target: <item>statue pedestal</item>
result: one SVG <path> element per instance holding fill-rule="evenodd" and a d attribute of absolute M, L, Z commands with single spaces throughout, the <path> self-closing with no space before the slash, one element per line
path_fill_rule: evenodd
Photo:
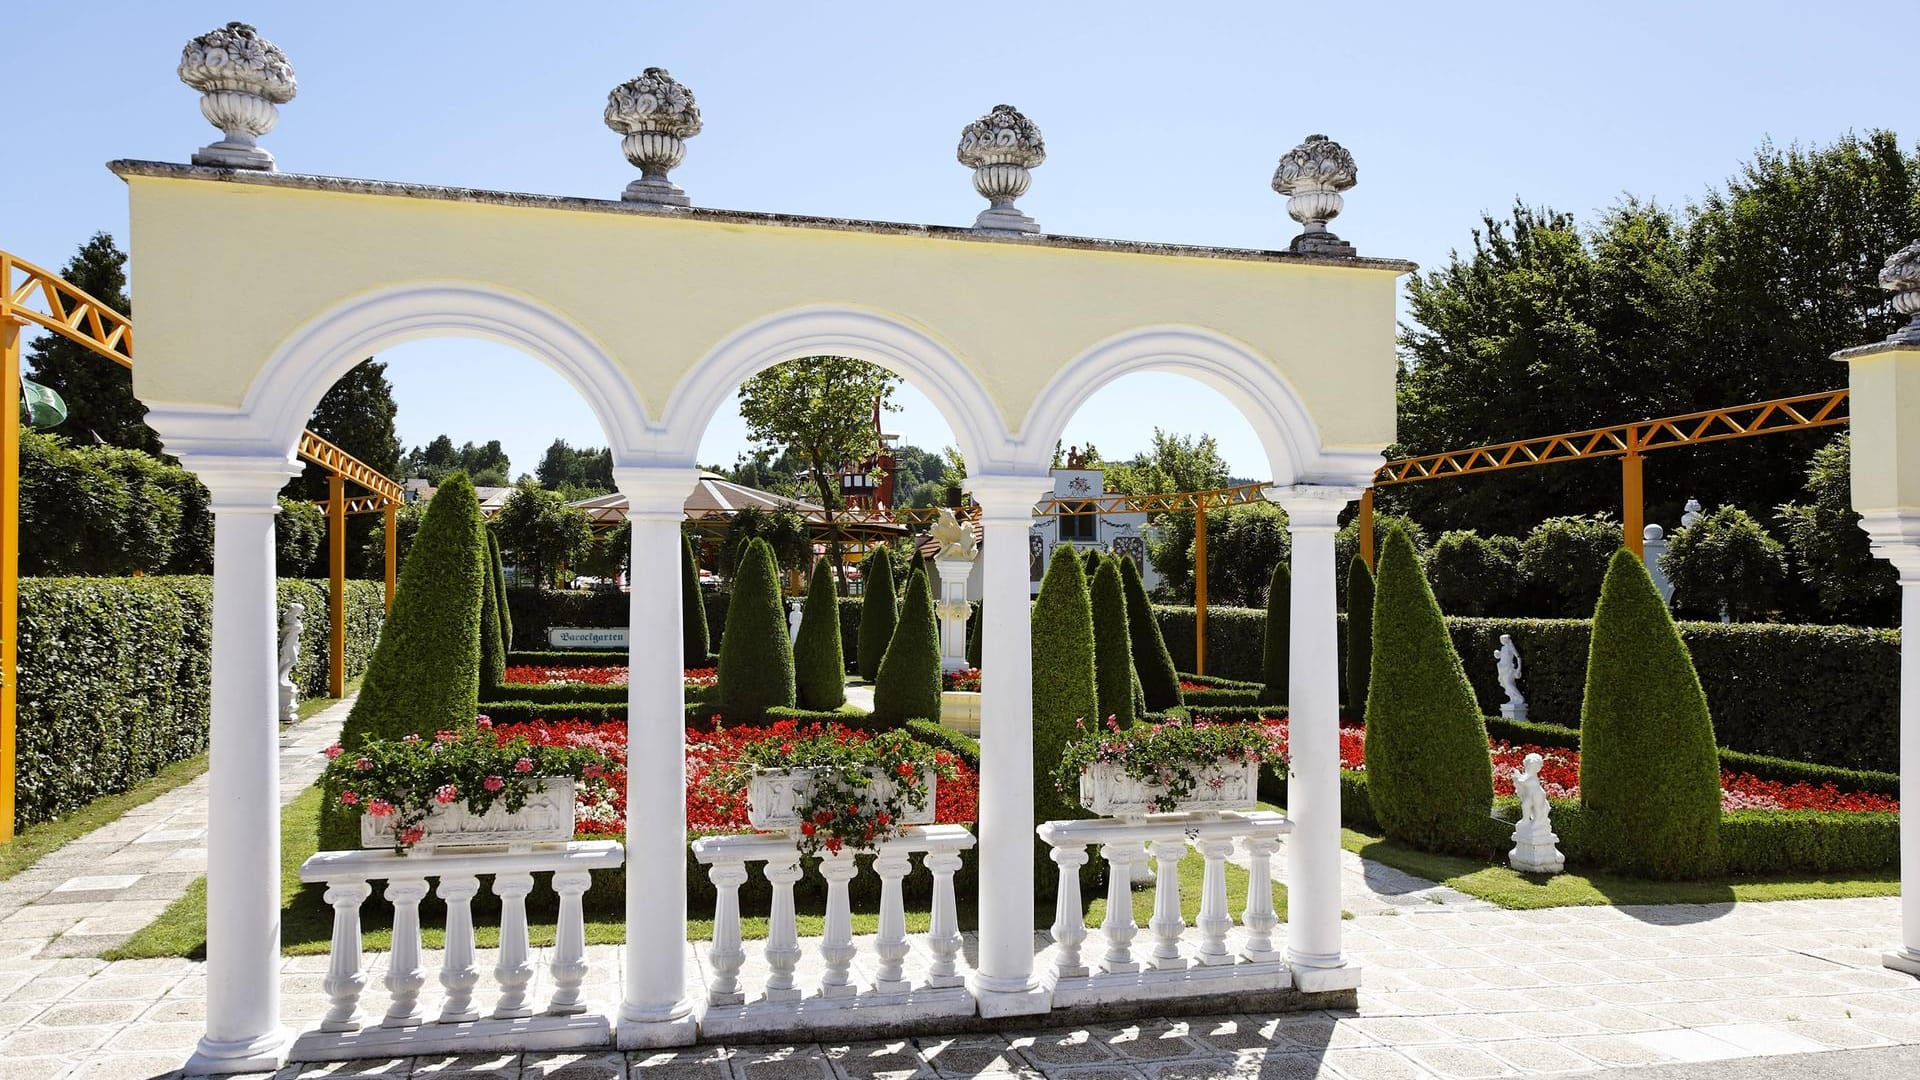
<path fill-rule="evenodd" d="M 971 609 L 966 596 L 966 586 L 974 565 L 970 559 L 936 558 L 935 563 L 938 572 L 940 588 L 936 611 L 939 623 L 942 672 L 966 670 L 969 666 L 966 659 L 967 623 Z"/>
<path fill-rule="evenodd" d="M 1516 828 L 1514 836 L 1515 845 L 1509 857 L 1509 867 L 1524 873 L 1558 874 L 1565 868 L 1564 856 L 1557 848 L 1558 837 L 1549 827 L 1522 824 Z"/>
<path fill-rule="evenodd" d="M 278 682 L 278 716 L 280 724 L 290 724 L 295 717 L 295 709 L 297 701 L 296 689 L 291 681 L 283 678 Z"/>
<path fill-rule="evenodd" d="M 1518 701 L 1505 703 L 1500 706 L 1500 715 L 1505 719 L 1523 722 L 1527 720 L 1527 705 L 1524 699 Z"/>

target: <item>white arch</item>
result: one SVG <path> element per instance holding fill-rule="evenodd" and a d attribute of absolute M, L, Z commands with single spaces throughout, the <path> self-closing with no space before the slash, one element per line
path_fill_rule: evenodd
<path fill-rule="evenodd" d="M 700 442 L 719 407 L 741 382 L 762 370 L 786 361 L 816 355 L 852 356 L 882 366 L 909 380 L 933 402 L 952 428 L 972 474 L 1001 471 L 1010 463 L 1012 443 L 998 407 L 976 375 L 950 348 L 902 319 L 878 311 L 840 306 L 809 306 L 776 313 L 744 326 L 716 345 L 677 385 L 666 407 L 662 453 L 675 460 L 694 461 Z"/>
<path fill-rule="evenodd" d="M 1352 455 L 1323 451 L 1317 424 L 1295 390 L 1271 363 L 1244 343 L 1210 330 L 1178 324 L 1135 328 L 1093 345 L 1059 370 L 1040 393 L 1022 425 L 1020 443 L 1025 457 L 1048 462 L 1068 422 L 1093 394 L 1116 379 L 1141 370 L 1184 374 L 1220 392 L 1243 413 L 1267 452 L 1273 484 L 1346 481 L 1357 465 L 1344 459 L 1369 457 L 1377 466 L 1379 455 Z"/>
<path fill-rule="evenodd" d="M 644 405 L 627 375 L 601 345 L 573 322 L 533 299 L 490 284 L 456 281 L 406 283 L 354 296 L 311 319 L 284 340 L 248 388 L 241 409 L 275 446 L 292 450 L 320 398 L 344 373 L 369 356 L 402 342 L 438 336 L 477 337 L 513 346 L 552 368 L 582 395 L 606 433 L 617 466 L 639 462 L 651 457 Z"/>

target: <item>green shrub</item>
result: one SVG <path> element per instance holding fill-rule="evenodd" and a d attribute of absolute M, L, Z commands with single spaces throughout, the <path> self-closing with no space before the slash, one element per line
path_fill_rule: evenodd
<path fill-rule="evenodd" d="M 977 670 L 981 668 L 982 660 L 982 636 L 984 617 L 982 604 L 976 603 L 970 613 L 966 650 L 966 659 L 970 668 Z"/>
<path fill-rule="evenodd" d="M 1584 617 L 1593 610 L 1612 554 L 1622 546 L 1621 525 L 1602 512 L 1591 517 L 1571 516 L 1551 518 L 1538 525 L 1521 543 L 1520 568 L 1527 583 L 1552 613 L 1570 617 Z"/>
<path fill-rule="evenodd" d="M 1181 703 L 1177 670 L 1170 655 L 1154 610 L 1149 604 L 1138 567 L 1131 558 L 1122 559 L 1122 580 L 1128 612 L 1128 625 L 1133 660 L 1140 682 L 1147 711 L 1163 711 Z"/>
<path fill-rule="evenodd" d="M 1850 433 L 1843 428 L 1833 440 L 1812 454 L 1804 487 L 1808 501 L 1778 506 L 1778 518 L 1800 580 L 1809 587 L 1824 617 L 1857 624 L 1880 626 L 1892 622 L 1899 606 L 1898 573 L 1890 563 L 1871 554 L 1869 537 L 1859 526 L 1860 516 L 1852 507 Z"/>
<path fill-rule="evenodd" d="M 488 716 L 496 726 L 545 720 L 550 721 L 575 720 L 590 723 L 624 721 L 628 711 L 627 702 L 589 701 L 535 701 L 516 696 L 513 700 L 485 702 L 479 709 L 479 713 Z M 687 706 L 701 716 L 712 715 L 711 706 Z M 523 688 L 513 687 L 507 691 L 516 693 Z"/>
<path fill-rule="evenodd" d="M 1743 810 L 1722 814 L 1717 833 L 1721 857 L 1727 874 L 1779 876 L 1846 873 L 1896 869 L 1899 865 L 1899 813 Z"/>
<path fill-rule="evenodd" d="M 1426 556 L 1426 571 L 1438 602 L 1444 611 L 1467 616 L 1507 615 L 1519 609 L 1523 580 L 1520 570 L 1520 540 L 1507 536 L 1483 537 L 1471 530 L 1455 530 L 1441 534 Z"/>
<path fill-rule="evenodd" d="M 1425 528 L 1411 518 L 1401 514 L 1377 510 L 1373 517 L 1375 537 L 1374 548 L 1376 554 L 1382 550 L 1386 535 L 1393 529 L 1397 528 L 1405 533 L 1424 562 L 1431 543 Z M 1356 513 L 1336 535 L 1335 548 L 1335 567 L 1348 565 L 1359 556 L 1359 518 Z M 1346 592 L 1347 578 L 1337 581 L 1337 604 L 1350 612 L 1355 605 Z"/>
<path fill-rule="evenodd" d="M 515 650 L 542 651 L 551 649 L 549 630 L 556 626 L 601 628 L 626 627 L 630 620 L 630 595 L 616 590 L 547 590 L 528 585 L 516 585 L 506 589 L 510 624 L 514 634 L 513 643 Z M 687 666 L 705 666 L 693 663 L 696 658 L 688 657 Z"/>
<path fill-rule="evenodd" d="M 1642 561 L 1623 547 L 1613 556 L 1595 613 L 1582 714 L 1581 802 L 1604 841 L 1606 863 L 1627 872 L 1661 878 L 1709 875 L 1719 871 L 1718 831 L 1721 803 L 1719 766 L 1708 704 L 1686 649 Z"/>
<path fill-rule="evenodd" d="M 494 590 L 500 637 L 503 651 L 512 649 L 514 637 L 510 608 L 507 598 L 503 561 L 497 538 L 489 527 L 485 532 L 488 549 L 491 578 Z"/>
<path fill-rule="evenodd" d="M 1226 676 L 1260 686 L 1264 685 L 1263 665 L 1264 661 L 1266 613 L 1264 609 L 1210 606 L 1208 612 L 1206 668 L 1209 674 Z M 1180 672 L 1192 672 L 1195 666 L 1195 608 L 1161 605 L 1154 608 L 1168 653 Z"/>
<path fill-rule="evenodd" d="M 874 716 L 878 722 L 897 724 L 913 719 L 940 719 L 942 683 L 938 635 L 931 594 L 924 570 L 917 569 L 910 575 L 894 634 L 881 663 L 874 691 Z"/>
<path fill-rule="evenodd" d="M 1266 621 L 1263 638 L 1263 686 L 1258 704 L 1285 704 L 1289 696 L 1291 588 L 1289 571 L 1285 561 L 1274 564 L 1267 591 Z"/>
<path fill-rule="evenodd" d="M 699 667 L 710 652 L 709 628 L 701 590 L 691 537 L 683 535 L 681 550 L 681 574 L 683 638 L 683 656 L 687 667 Z"/>
<path fill-rule="evenodd" d="M 373 738 L 398 738 L 407 734 L 429 734 L 470 722 L 476 713 L 480 680 L 481 619 L 486 570 L 480 510 L 472 485 L 462 473 L 448 476 L 439 487 L 400 575 L 392 611 L 342 732 L 341 743 L 351 748 Z"/>
<path fill-rule="evenodd" d="M 492 696 L 504 682 L 506 643 L 502 638 L 501 595 L 495 586 L 490 544 L 486 542 L 488 533 L 484 522 L 479 525 L 483 560 L 482 605 L 480 627 L 480 685 L 484 694 Z"/>
<path fill-rule="evenodd" d="M 893 633 L 898 616 L 892 561 L 889 549 L 882 546 L 864 561 L 862 578 L 864 591 L 857 641 L 858 670 L 861 677 L 870 682 L 877 680 L 881 664 Z"/>
<path fill-rule="evenodd" d="M 1072 544 L 1056 545 L 1032 611 L 1033 745 L 1033 786 L 1036 823 L 1084 816 L 1074 793 L 1057 791 L 1051 776 L 1065 746 L 1077 736 L 1079 723 L 1099 723 L 1093 618 L 1087 584 L 1079 559 Z"/>
<path fill-rule="evenodd" d="M 1433 851 L 1475 851 L 1480 847 L 1493 796 L 1491 754 L 1481 714 L 1410 540 L 1398 529 L 1389 532 L 1380 557 L 1373 622 L 1373 662 L 1365 715 L 1367 772 L 1374 815 L 1390 837 Z"/>
<path fill-rule="evenodd" d="M 278 500 L 279 510 L 275 517 L 274 530 L 276 574 L 283 578 L 304 577 L 316 567 L 328 528 L 325 515 L 321 509 L 309 502 L 280 496 Z M 210 562 L 201 572 L 211 571 Z"/>
<path fill-rule="evenodd" d="M 1215 688 L 1182 690 L 1183 706 L 1205 708 L 1225 706 L 1254 706 L 1275 704 L 1263 701 L 1264 691 L 1257 689 Z"/>
<path fill-rule="evenodd" d="M 804 709 L 835 710 L 845 703 L 845 666 L 840 634 L 839 607 L 834 590 L 834 578 L 827 560 L 821 560 L 815 563 L 804 606 L 799 632 L 793 646 L 797 704 Z"/>
<path fill-rule="evenodd" d="M 980 763 L 980 748 L 978 740 L 965 734 L 943 726 L 934 720 L 914 719 L 906 722 L 904 726 L 915 739 L 932 746 L 944 748 L 952 751 L 977 770 Z"/>
<path fill-rule="evenodd" d="M 1119 558 L 1102 558 L 1094 575 L 1091 586 L 1091 606 L 1095 639 L 1095 657 L 1097 684 L 1097 715 L 1102 718 L 1111 716 L 1123 727 L 1131 726 L 1135 719 L 1135 692 L 1138 682 L 1135 674 L 1124 582 Z"/>
<path fill-rule="evenodd" d="M 1775 608 L 1788 575 L 1784 548 L 1750 515 L 1736 507 L 1722 506 L 1673 534 L 1659 564 L 1673 585 L 1673 610 L 1699 618 L 1715 619 L 1725 612 L 1735 620 L 1759 619 Z"/>
<path fill-rule="evenodd" d="M 733 587 L 718 665 L 718 703 L 729 716 L 755 714 L 772 707 L 793 707 L 796 702 L 794 661 L 773 548 L 757 537 L 747 541 L 733 575 Z"/>
<path fill-rule="evenodd" d="M 1347 577 L 1348 602 L 1345 639 L 1346 647 L 1344 670 L 1348 707 L 1352 714 L 1364 716 L 1367 702 L 1367 689 L 1371 678 L 1372 658 L 1372 621 L 1375 596 L 1373 573 L 1357 553 L 1351 560 Z"/>

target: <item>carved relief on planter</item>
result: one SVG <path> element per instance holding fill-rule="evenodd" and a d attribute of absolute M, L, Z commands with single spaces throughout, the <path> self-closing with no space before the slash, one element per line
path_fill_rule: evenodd
<path fill-rule="evenodd" d="M 1079 803 L 1084 808 L 1101 817 L 1132 817 L 1161 812 L 1182 813 L 1228 810 L 1253 806 L 1258 800 L 1259 762 L 1238 763 L 1220 762 L 1197 771 L 1199 781 L 1194 791 L 1168 811 L 1156 810 L 1155 798 L 1166 790 L 1163 786 L 1146 783 L 1129 776 L 1120 765 L 1108 762 L 1097 762 L 1081 773 L 1079 783 Z"/>
<path fill-rule="evenodd" d="M 572 778 L 548 778 L 528 798 L 520 810 L 510 812 L 503 801 L 497 801 L 483 814 L 475 814 L 462 802 L 435 805 L 421 824 L 425 836 L 410 848 L 413 853 L 430 854 L 437 848 L 505 845 L 511 850 L 526 851 L 536 844 L 570 842 L 575 832 L 575 784 Z M 392 815 L 378 817 L 369 814 L 361 816 L 361 842 L 363 848 L 393 847 L 395 819 Z"/>
<path fill-rule="evenodd" d="M 799 767 L 790 769 L 757 771 L 750 780 L 748 792 L 750 826 L 756 829 L 772 831 L 797 828 L 802 822 L 796 808 L 810 797 L 817 778 L 833 770 L 824 767 Z M 931 824 L 935 815 L 937 774 L 928 770 L 922 777 L 921 786 L 926 793 L 924 805 L 917 809 L 908 807 L 897 824 L 904 825 Z M 869 771 L 870 784 L 863 798 L 867 808 L 890 800 L 896 792 L 894 779 Z"/>

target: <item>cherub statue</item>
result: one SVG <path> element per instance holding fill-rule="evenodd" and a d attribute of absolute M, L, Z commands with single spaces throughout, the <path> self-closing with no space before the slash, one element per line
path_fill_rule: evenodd
<path fill-rule="evenodd" d="M 1539 773 L 1545 761 L 1540 753 L 1529 753 L 1524 757 L 1522 768 L 1513 772 L 1514 790 L 1520 801 L 1521 816 L 1516 831 L 1525 830 L 1530 832 L 1544 825 L 1549 821 L 1550 809 L 1543 785 L 1539 778 Z"/>
<path fill-rule="evenodd" d="M 1550 820 L 1550 805 L 1539 773 L 1545 761 L 1540 753 L 1529 753 L 1524 757 L 1522 768 L 1513 772 L 1514 790 L 1520 801 L 1520 817 L 1514 829 L 1514 847 L 1508 860 L 1514 869 L 1536 873 L 1560 873 L 1564 868 L 1564 856 L 1557 849 L 1557 836 L 1552 832 Z"/>
<path fill-rule="evenodd" d="M 1518 685 L 1523 675 L 1522 659 L 1509 634 L 1500 634 L 1500 648 L 1494 652 L 1498 680 L 1508 700 L 1501 705 L 1501 714 L 1510 719 L 1525 720 L 1527 711 L 1526 700 Z"/>
<path fill-rule="evenodd" d="M 932 537 L 940 546 L 935 558 L 971 561 L 978 555 L 978 542 L 971 527 L 960 522 L 950 508 L 939 508 L 937 519 L 931 530 Z"/>

